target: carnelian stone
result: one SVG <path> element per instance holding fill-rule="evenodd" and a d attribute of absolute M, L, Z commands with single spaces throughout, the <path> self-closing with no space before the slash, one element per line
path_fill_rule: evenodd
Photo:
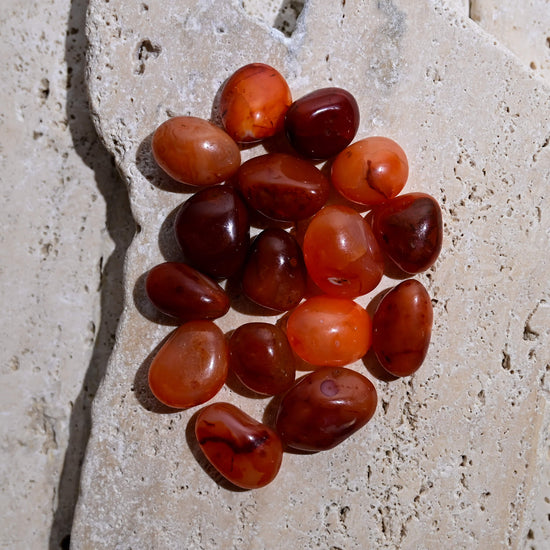
<path fill-rule="evenodd" d="M 316 159 L 326 159 L 335 155 L 344 149 L 354 138 L 358 128 L 360 119 L 359 109 L 355 98 L 346 90 L 334 87 L 315 90 L 295 101 L 288 110 L 285 119 L 285 130 L 287 137 L 294 148 L 298 153 L 306 157 Z"/>
<path fill-rule="evenodd" d="M 174 225 L 176 239 L 182 249 L 186 262 L 202 272 L 214 277 L 228 277 L 236 273 L 244 262 L 247 254 L 250 237 L 250 229 L 248 209 L 239 195 L 231 186 L 218 185 L 199 190 L 180 206 Z"/>
<path fill-rule="evenodd" d="M 322 296 L 313 296 L 305 301 L 292 311 L 287 321 L 287 336 L 290 344 L 296 354 L 305 361 L 313 365 L 326 366 L 342 366 L 352 363 L 364 356 L 370 347 L 372 335 L 372 327 L 370 318 L 365 309 L 351 299 Z"/>
<path fill-rule="evenodd" d="M 150 270 L 146 278 L 146 291 L 149 298 L 155 307 L 164 313 L 184 321 L 196 319 L 213 319 L 223 316 L 229 309 L 229 297 L 216 281 L 183 263 L 175 262 L 165 262 L 154 267 Z"/>
<path fill-rule="evenodd" d="M 443 232 L 442 214 L 438 202 L 432 197 L 424 193 L 411 193 L 396 197 L 376 208 L 373 213 L 372 222 L 373 231 L 382 249 L 396 265 L 406 273 L 415 274 L 426 270 L 434 264 L 442 248 Z"/>
<path fill-rule="evenodd" d="M 433 317 L 433 310 L 429 294 L 420 282 L 410 279 L 401 283 L 388 292 L 380 302 L 373 316 L 373 337 L 372 348 L 384 369 L 396 376 L 407 376 L 415 372 L 422 364 L 427 354 L 431 336 Z"/>
<path fill-rule="evenodd" d="M 353 298 L 367 293 L 375 288 L 381 280 L 384 269 L 384 258 L 370 226 L 361 215 L 349 207 L 338 205 L 331 205 L 325 207 L 314 216 L 305 232 L 303 246 L 304 258 L 309 275 L 318 287 L 329 295 L 344 298 Z"/>
<path fill-rule="evenodd" d="M 330 191 L 330 182 L 321 171 L 309 162 L 291 155 L 282 153 L 270 153 L 252 158 L 244 163 L 238 173 L 238 187 L 251 207 L 270 218 L 283 221 L 290 221 L 306 219 L 316 213 L 327 201 Z"/>
<path fill-rule="evenodd" d="M 223 125 L 230 136 L 236 141 L 242 143 L 258 141 L 272 136 L 283 129 L 285 114 L 292 102 L 291 92 L 285 79 L 277 70 L 268 65 L 260 63 L 252 63 L 237 70 L 226 82 L 221 92 L 219 108 Z"/>
<path fill-rule="evenodd" d="M 228 369 L 228 354 L 226 341 L 223 332 L 210 320 L 196 320 L 184 324 L 174 331 L 155 356 L 151 364 L 148 377 L 150 389 L 157 399 L 168 406 L 176 408 L 188 408 L 204 403 L 216 395 L 226 381 Z"/>
<path fill-rule="evenodd" d="M 295 377 L 295 362 L 293 354 L 285 334 L 278 326 L 260 322 L 254 322 L 242 325 L 235 330 L 229 340 L 229 363 L 232 370 L 245 386 L 254 391 L 266 395 L 275 395 L 286 390 L 293 384 Z"/>
<path fill-rule="evenodd" d="M 179 182 L 197 186 L 207 186 L 222 182 L 228 179 L 236 173 L 240 165 L 240 151 L 234 140 L 221 129 L 208 121 L 196 117 L 186 116 L 178 116 L 170 119 L 161 124 L 155 132 L 152 139 L 152 152 L 157 163 L 166 173 Z"/>
<path fill-rule="evenodd" d="M 393 198 L 403 189 L 408 177 L 408 161 L 404 151 L 395 141 L 385 137 L 368 137 L 352 144 L 347 147 L 335 158 L 331 170 L 331 180 L 338 191 L 350 201 L 369 206 L 379 204 Z"/>
<path fill-rule="evenodd" d="M 373 384 L 365 377 L 356 371 L 344 368 L 323 367 L 299 379 L 291 389 L 284 395 L 278 410 L 276 422 L 276 429 L 285 444 L 296 449 L 308 451 L 320 451 L 330 449 L 339 444 L 366 424 L 373 416 L 377 403 L 377 395 Z"/>
<path fill-rule="evenodd" d="M 281 228 L 268 228 L 258 235 L 253 242 L 242 274 L 242 288 L 246 296 L 259 305 L 277 311 L 284 311 L 292 309 L 299 304 L 305 293 L 307 282 L 307 273 L 301 248 L 294 237 Z"/>
<path fill-rule="evenodd" d="M 255 489 L 265 486 L 275 478 L 280 468 L 282 460 L 282 444 L 278 435 L 269 427 L 257 421 L 230 403 L 218 402 L 210 405 L 201 410 L 196 420 L 195 427 L 196 438 L 205 456 L 218 472 L 231 482 L 239 487 L 247 489 Z"/>

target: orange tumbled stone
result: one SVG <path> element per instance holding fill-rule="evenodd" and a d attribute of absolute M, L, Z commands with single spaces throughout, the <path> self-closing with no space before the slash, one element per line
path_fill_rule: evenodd
<path fill-rule="evenodd" d="M 236 141 L 242 143 L 258 141 L 273 136 L 284 128 L 285 115 L 292 102 L 291 92 L 287 83 L 283 76 L 271 66 L 260 63 L 253 63 L 240 68 L 228 79 L 221 93 L 219 106 L 222 122 L 228 134 Z"/>
<path fill-rule="evenodd" d="M 265 486 L 275 478 L 281 466 L 283 449 L 280 438 L 271 428 L 257 421 L 232 404 L 219 402 L 205 407 L 198 415 L 195 426 L 195 432 L 199 445 L 209 461 L 224 477 L 237 486 L 247 489 L 253 489 Z"/>
<path fill-rule="evenodd" d="M 188 116 L 178 116 L 170 119 L 161 124 L 155 132 L 152 139 L 152 152 L 157 163 L 166 173 L 179 182 L 197 186 L 208 186 L 223 182 L 235 174 L 240 165 L 240 151 L 234 140 L 224 131 L 208 121 L 200 118 Z"/>
<path fill-rule="evenodd" d="M 227 345 L 223 332 L 210 320 L 197 320 L 186 323 L 175 330 L 156 355 L 150 367 L 148 378 L 150 389 L 157 399 L 168 406 L 176 408 L 187 408 L 204 403 L 216 395 L 226 381 L 228 369 L 228 354 Z"/>
<path fill-rule="evenodd" d="M 333 184 L 340 193 L 350 201 L 369 206 L 382 203 L 398 195 L 405 185 L 408 178 L 409 169 L 406 155 L 402 148 L 394 141 L 388 138 L 376 136 L 366 138 L 351 144 L 338 154 L 331 167 L 331 179 Z"/>

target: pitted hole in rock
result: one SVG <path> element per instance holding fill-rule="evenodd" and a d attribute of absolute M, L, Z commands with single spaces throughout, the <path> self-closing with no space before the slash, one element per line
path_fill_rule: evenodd
<path fill-rule="evenodd" d="M 148 60 L 157 58 L 162 51 L 162 47 L 158 44 L 154 44 L 148 39 L 143 39 L 138 45 L 136 49 L 137 65 L 135 70 L 135 74 L 141 75 L 145 72 L 146 64 Z"/>
<path fill-rule="evenodd" d="M 296 27 L 297 21 L 304 8 L 305 0 L 239 0 L 240 7 L 250 16 L 258 20 L 279 31 L 288 38 L 291 37 Z"/>

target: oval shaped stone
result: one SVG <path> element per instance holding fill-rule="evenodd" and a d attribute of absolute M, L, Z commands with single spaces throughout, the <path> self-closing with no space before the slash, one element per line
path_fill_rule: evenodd
<path fill-rule="evenodd" d="M 366 377 L 353 370 L 344 368 L 324 367 L 316 370 L 298 380 L 283 397 L 278 410 L 276 421 L 276 430 L 284 443 L 295 449 L 310 451 L 319 451 L 333 448 L 365 425 L 373 416 L 377 403 L 377 394 L 373 385 Z"/>
<path fill-rule="evenodd" d="M 175 180 L 195 186 L 206 186 L 220 183 L 228 179 L 236 173 L 240 165 L 240 151 L 234 140 L 220 128 L 206 120 L 189 116 L 179 116 L 170 119 L 161 124 L 153 134 L 152 143 L 153 156 L 160 167 Z"/>
<path fill-rule="evenodd" d="M 338 367 L 350 364 L 364 356 L 367 352 L 371 344 L 372 330 L 371 320 L 366 310 L 359 304 L 353 300 L 322 295 L 316 295 L 308 298 L 290 313 L 287 320 L 286 331 L 289 342 L 296 355 L 311 365 Z"/>
<path fill-rule="evenodd" d="M 184 263 L 176 262 L 165 262 L 154 267 L 150 270 L 146 278 L 146 292 L 150 300 L 157 309 L 167 315 L 186 321 L 197 319 L 213 319 L 223 316 L 229 309 L 230 303 L 227 295 L 217 282 Z"/>
<path fill-rule="evenodd" d="M 195 425 L 195 434 L 202 451 L 217 471 L 232 483 L 242 488 L 253 489 L 265 486 L 276 477 L 282 462 L 282 444 L 278 435 L 269 427 L 257 421 L 232 404 L 221 402 L 210 404 L 199 412 Z"/>
<path fill-rule="evenodd" d="M 409 170 L 407 157 L 402 148 L 393 140 L 385 137 L 371 136 L 355 142 L 350 145 L 337 155 L 331 167 L 331 181 L 340 194 L 350 201 L 369 206 L 373 206 L 383 203 L 399 194 L 407 182 Z"/>
<path fill-rule="evenodd" d="M 182 204 L 176 217 L 174 227 L 177 240 L 183 252 L 186 261 L 198 270 L 214 277 L 230 277 L 242 266 L 248 250 L 250 226 L 247 207 L 234 189 L 228 186 L 214 186 L 202 189 Z"/>
<path fill-rule="evenodd" d="M 303 248 L 304 258 L 308 273 L 317 286 L 329 295 L 344 298 L 354 298 L 368 293 L 378 285 L 383 275 L 384 267 L 384 257 L 368 222 L 352 208 L 341 205 L 330 205 L 325 207 L 312 218 L 304 234 Z"/>
<path fill-rule="evenodd" d="M 291 155 L 282 153 L 269 153 L 251 159 L 243 163 L 238 173 L 238 186 L 243 195 L 252 208 L 269 218 L 281 221 L 294 221 L 308 218 L 318 211 L 328 199 L 330 188 L 329 180 L 325 177 L 321 171 L 309 162 Z"/>
<path fill-rule="evenodd" d="M 285 79 L 277 70 L 270 66 L 262 63 L 251 63 L 238 69 L 225 83 L 220 95 L 219 109 L 222 122 L 227 132 L 239 143 L 249 143 L 262 140 L 272 136 L 283 129 L 285 114 L 292 102 L 290 89 Z"/>
<path fill-rule="evenodd" d="M 174 331 L 155 356 L 150 367 L 148 377 L 150 389 L 157 399 L 168 406 L 176 408 L 188 408 L 204 403 L 216 395 L 226 381 L 228 369 L 228 354 L 226 341 L 223 332 L 210 320 L 196 320 L 184 324 Z"/>
<path fill-rule="evenodd" d="M 431 336 L 433 317 L 433 310 L 429 294 L 420 282 L 412 279 L 402 282 L 387 293 L 380 302 L 374 314 L 372 323 L 373 327 L 372 348 L 383 368 L 395 376 L 401 377 L 410 375 L 421 366 L 427 354 Z"/>

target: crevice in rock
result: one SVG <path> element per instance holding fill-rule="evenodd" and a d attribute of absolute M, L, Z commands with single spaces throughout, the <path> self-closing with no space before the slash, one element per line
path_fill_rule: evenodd
<path fill-rule="evenodd" d="M 296 27 L 297 21 L 305 5 L 305 0 L 283 0 L 283 2 L 279 9 L 273 24 L 273 27 L 281 32 L 287 37 L 291 37 Z"/>
<path fill-rule="evenodd" d="M 72 0 L 68 21 L 68 30 L 65 42 L 65 60 L 67 73 L 70 77 L 70 84 L 67 88 L 66 113 L 74 148 L 85 164 L 93 171 L 97 187 L 106 202 L 106 228 L 114 248 L 105 263 L 100 259 L 100 318 L 90 361 L 85 368 L 81 390 L 74 400 L 69 425 L 69 440 L 57 489 L 57 503 L 50 532 L 49 550 L 66 549 L 70 547 L 70 534 L 79 491 L 80 476 L 91 427 L 91 404 L 105 373 L 115 340 L 115 335 L 123 307 L 123 264 L 127 249 L 131 242 L 135 231 L 135 223 L 131 214 L 127 189 L 117 173 L 113 160 L 101 143 L 94 128 L 89 111 L 87 88 L 85 80 L 85 58 L 87 42 L 84 30 L 88 0 Z"/>
<path fill-rule="evenodd" d="M 265 2 L 264 0 L 239 0 L 239 5 L 248 15 L 281 32 L 285 37 L 290 38 L 296 29 L 297 22 L 305 6 L 305 0 L 279 0 L 280 3 L 272 1 Z"/>

